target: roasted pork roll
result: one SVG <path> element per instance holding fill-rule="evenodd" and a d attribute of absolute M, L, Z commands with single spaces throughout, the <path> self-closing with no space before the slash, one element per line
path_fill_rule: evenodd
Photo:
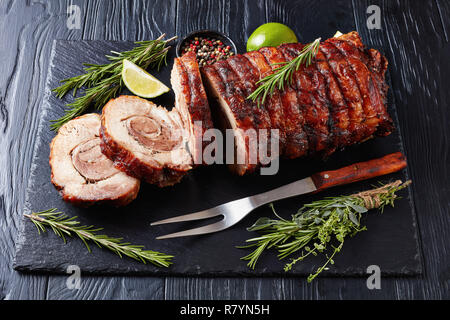
<path fill-rule="evenodd" d="M 61 127 L 50 145 L 50 154 L 51 178 L 52 182 L 62 195 L 64 200 L 82 206 L 88 206 L 98 203 L 106 203 L 115 206 L 121 206 L 126 205 L 137 197 L 140 186 L 140 181 L 115 168 L 112 161 L 102 154 L 100 146 L 101 140 L 99 136 L 100 118 L 99 114 L 87 114 L 67 122 Z"/>
<path fill-rule="evenodd" d="M 250 129 L 259 130 L 268 126 L 279 131 L 279 151 L 281 156 L 288 158 L 307 156 L 327 157 L 335 151 L 350 145 L 362 142 L 376 136 L 384 136 L 390 134 L 394 128 L 386 106 L 387 86 L 385 80 L 387 61 L 377 50 L 365 48 L 357 32 L 350 33 L 321 42 L 318 53 L 309 66 L 301 65 L 292 75 L 291 81 L 285 84 L 283 91 L 276 88 L 263 105 L 258 106 L 247 98 L 258 86 L 257 81 L 273 73 L 281 64 L 294 60 L 301 52 L 305 45 L 299 43 L 285 44 L 278 47 L 267 47 L 220 61 L 202 68 L 203 77 L 209 95 L 217 100 L 216 107 L 225 119 L 224 124 L 236 132 L 235 137 L 236 149 L 245 153 L 246 162 L 241 165 L 236 165 L 231 168 L 240 175 L 254 171 L 260 163 L 254 165 L 249 161 L 251 152 L 247 137 L 238 133 Z"/>

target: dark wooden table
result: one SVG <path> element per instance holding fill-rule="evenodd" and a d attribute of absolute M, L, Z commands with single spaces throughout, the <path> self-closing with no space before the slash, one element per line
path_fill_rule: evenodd
<path fill-rule="evenodd" d="M 140 1 L 60 0 L 50 1 L 0 0 L 0 273 L 0 299 L 356 299 L 450 299 L 450 218 L 450 114 L 450 0 L 423 1 L 334 1 L 316 0 L 304 1 L 258 0 L 237 1 L 215 0 L 158 0 Z M 424 272 L 422 277 L 382 279 L 381 290 L 368 290 L 365 278 L 320 278 L 308 285 L 304 278 L 267 278 L 263 279 L 229 278 L 82 277 L 81 290 L 68 290 L 66 284 L 67 277 L 20 274 L 11 268 L 15 247 L 14 243 L 21 216 L 28 179 L 40 104 L 42 100 L 52 41 L 56 39 L 73 39 L 141 40 L 155 38 L 162 33 L 182 35 L 197 29 L 210 28 L 225 32 L 238 42 L 245 43 L 247 38 L 258 25 L 271 21 L 283 22 L 294 29 L 303 43 L 319 36 L 330 37 L 324 30 L 334 29 L 343 31 L 358 30 L 368 46 L 382 49 L 389 60 L 392 85 L 408 159 L 422 247 Z M 377 4 L 381 10 L 381 30 L 367 28 L 367 7 Z M 79 29 L 68 29 L 67 24 L 67 8 L 70 4 L 80 7 L 81 19 Z M 325 16 L 339 17 L 331 22 Z"/>

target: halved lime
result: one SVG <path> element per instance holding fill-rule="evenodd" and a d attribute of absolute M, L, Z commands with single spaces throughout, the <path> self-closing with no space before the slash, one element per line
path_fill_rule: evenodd
<path fill-rule="evenodd" d="M 262 47 L 269 46 L 276 47 L 283 43 L 294 43 L 298 42 L 297 38 L 294 32 L 287 26 L 283 24 L 279 23 L 267 23 L 260 26 L 252 33 L 247 42 L 247 51 L 252 51 L 257 50 Z"/>
<path fill-rule="evenodd" d="M 145 98 L 153 98 L 161 95 L 171 90 L 169 88 L 149 73 L 132 62 L 128 60 L 124 59 L 123 61 L 122 78 L 126 86 L 130 91 L 138 96 Z"/>

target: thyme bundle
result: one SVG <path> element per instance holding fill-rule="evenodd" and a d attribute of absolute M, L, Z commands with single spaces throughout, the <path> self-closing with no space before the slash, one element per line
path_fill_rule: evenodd
<path fill-rule="evenodd" d="M 355 236 L 359 232 L 366 230 L 365 226 L 359 225 L 362 214 L 372 209 L 378 209 L 382 211 L 386 205 L 394 206 L 394 201 L 398 198 L 396 193 L 409 185 L 411 181 L 404 182 L 396 181 L 395 182 L 383 185 L 378 188 L 347 196 L 331 197 L 304 205 L 289 221 L 281 217 L 276 213 L 273 205 L 271 205 L 273 212 L 278 219 L 260 218 L 247 230 L 261 232 L 261 236 L 246 240 L 249 244 L 238 248 L 257 248 L 249 254 L 241 259 L 248 261 L 248 267 L 254 269 L 256 264 L 262 253 L 269 249 L 273 248 L 277 250 L 279 260 L 283 259 L 297 252 L 301 252 L 299 257 L 293 259 L 285 265 L 284 270 L 289 272 L 296 263 L 304 260 L 311 255 L 315 256 L 320 253 L 326 255 L 326 261 L 314 274 L 310 274 L 307 280 L 311 282 L 324 270 L 334 263 L 334 257 L 343 247 L 346 238 Z M 331 247 L 331 255 L 325 252 Z M 338 244 L 333 246 L 332 242 Z"/>

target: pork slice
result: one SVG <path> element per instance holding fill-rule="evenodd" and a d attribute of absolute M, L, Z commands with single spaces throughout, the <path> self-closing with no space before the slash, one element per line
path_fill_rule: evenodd
<path fill-rule="evenodd" d="M 62 195 L 64 200 L 82 206 L 88 206 L 98 203 L 105 203 L 117 206 L 124 206 L 136 198 L 140 187 L 140 181 L 115 168 L 112 161 L 102 154 L 100 146 L 101 140 L 99 136 L 100 118 L 99 114 L 87 114 L 67 122 L 61 127 L 50 145 L 50 156 L 49 160 L 52 174 L 51 178 L 52 182 Z"/>
<path fill-rule="evenodd" d="M 171 84 L 176 96 L 175 107 L 179 112 L 182 117 L 185 129 L 189 135 L 188 145 L 195 165 L 204 163 L 202 155 L 203 148 L 207 145 L 207 141 L 202 141 L 204 133 L 209 129 L 213 128 L 211 113 L 202 80 L 196 56 L 194 52 L 188 52 L 180 58 L 175 58 L 174 65 L 171 74 Z"/>
<path fill-rule="evenodd" d="M 218 108 L 215 111 L 222 129 L 227 129 L 232 130 L 234 138 L 234 159 L 226 159 L 231 171 L 239 175 L 244 175 L 245 173 L 253 171 L 254 165 L 250 164 L 248 148 L 248 140 L 245 133 L 246 130 L 254 128 L 253 120 L 253 116 L 250 109 L 246 107 L 244 93 L 240 91 L 240 88 L 235 85 L 238 80 L 229 66 L 226 61 L 219 61 L 214 64 L 203 67 L 202 70 L 204 82 L 208 93 L 217 103 L 213 106 Z"/>
<path fill-rule="evenodd" d="M 134 96 L 121 96 L 108 102 L 103 108 L 100 134 L 102 140 L 101 147 L 104 154 L 113 161 L 116 167 L 135 177 L 143 179 L 148 182 L 163 187 L 172 185 L 180 181 L 183 176 L 191 169 L 193 164 L 188 145 L 190 135 L 184 128 L 182 117 L 176 108 L 169 111 L 165 108 L 158 106 L 147 100 Z"/>

